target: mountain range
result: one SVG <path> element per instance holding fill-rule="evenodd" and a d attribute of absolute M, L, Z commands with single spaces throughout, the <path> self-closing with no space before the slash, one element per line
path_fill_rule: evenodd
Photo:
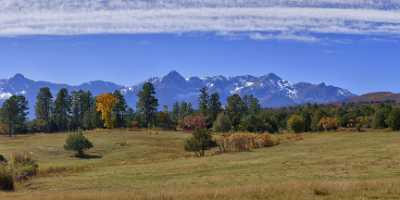
<path fill-rule="evenodd" d="M 222 102 L 226 103 L 227 97 L 233 94 L 246 95 L 254 95 L 259 99 L 262 106 L 267 107 L 278 107 L 309 103 L 327 103 L 341 101 L 357 96 L 347 90 L 334 86 L 326 85 L 325 83 L 317 84 L 302 82 L 293 84 L 272 73 L 258 77 L 249 75 L 229 77 L 221 76 L 204 77 L 204 78 L 195 77 L 185 78 L 176 71 L 172 71 L 165 76 L 151 78 L 141 83 L 131 86 L 123 86 L 111 82 L 101 81 L 93 81 L 77 85 L 60 84 L 43 81 L 36 81 L 26 78 L 23 74 L 18 74 L 8 79 L 0 80 L 0 104 L 12 95 L 22 95 L 26 96 L 29 102 L 32 114 L 38 92 L 41 87 L 49 87 L 55 97 L 60 88 L 66 88 L 70 91 L 79 90 L 91 91 L 93 95 L 98 95 L 102 93 L 112 92 L 119 89 L 125 96 L 129 105 L 134 108 L 137 100 L 137 94 L 145 82 L 150 82 L 154 84 L 159 102 L 160 106 L 166 105 L 170 107 L 177 101 L 184 101 L 191 102 L 196 108 L 199 91 L 203 87 L 207 87 L 210 93 L 217 92 L 220 94 Z"/>

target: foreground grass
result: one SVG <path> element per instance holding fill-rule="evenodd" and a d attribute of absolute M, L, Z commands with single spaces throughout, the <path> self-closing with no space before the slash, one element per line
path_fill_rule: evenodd
<path fill-rule="evenodd" d="M 89 132 L 88 136 L 96 147 L 89 152 L 95 159 L 82 160 L 72 157 L 72 153 L 62 150 L 66 134 L 20 136 L 12 139 L 5 137 L 0 137 L 0 152 L 8 156 L 13 152 L 20 151 L 31 152 L 40 164 L 40 175 L 27 182 L 19 184 L 16 193 L 0 193 L 0 199 L 69 199 L 73 200 L 94 199 L 241 199 L 297 199 L 400 199 L 400 133 L 336 133 L 308 134 L 303 141 L 289 141 L 275 147 L 256 150 L 252 152 L 226 154 L 201 158 L 195 158 L 183 151 L 183 141 L 189 135 L 175 132 L 164 132 L 150 135 L 144 132 L 114 131 L 97 131 Z"/>

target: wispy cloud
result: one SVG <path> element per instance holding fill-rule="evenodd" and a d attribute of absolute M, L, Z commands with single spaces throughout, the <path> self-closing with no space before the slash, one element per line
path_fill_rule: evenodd
<path fill-rule="evenodd" d="M 153 1 L 137 0 L 87 0 L 83 1 L 65 0 L 0 0 L 0 36 L 21 35 L 63 35 L 116 33 L 176 33 L 199 32 L 238 33 L 245 32 L 250 34 L 250 38 L 258 40 L 268 40 L 272 39 L 285 40 L 295 40 L 305 42 L 315 42 L 320 39 L 314 35 L 329 34 L 343 34 L 381 36 L 400 36 L 400 0 L 382 0 L 378 2 L 374 0 L 269 0 L 262 1 L 258 0 L 217 1 L 213 0 L 157 0 Z"/>
<path fill-rule="evenodd" d="M 256 40 L 290 40 L 304 42 L 308 43 L 312 43 L 320 41 L 321 40 L 313 36 L 301 35 L 299 35 L 291 33 L 283 33 L 274 34 L 270 33 L 266 34 L 260 33 L 253 33 L 249 35 L 249 38 Z"/>

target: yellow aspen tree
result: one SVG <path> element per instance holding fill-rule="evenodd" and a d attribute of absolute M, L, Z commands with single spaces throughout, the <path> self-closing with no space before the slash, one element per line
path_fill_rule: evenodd
<path fill-rule="evenodd" d="M 96 97 L 96 110 L 101 113 L 101 117 L 104 122 L 105 127 L 110 129 L 113 128 L 112 117 L 112 110 L 118 101 L 118 99 L 113 95 L 109 93 L 105 93 L 107 94 L 102 94 Z"/>

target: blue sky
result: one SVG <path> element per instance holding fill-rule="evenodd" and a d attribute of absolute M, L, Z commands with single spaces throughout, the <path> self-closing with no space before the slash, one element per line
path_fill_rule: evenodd
<path fill-rule="evenodd" d="M 390 0 L 379 2 L 368 0 L 250 0 L 225 1 L 205 0 L 156 0 L 152 1 L 138 0 L 88 0 L 80 2 L 69 0 L 5 0 L 0 2 L 0 78 L 6 78 L 18 73 L 22 73 L 31 79 L 76 84 L 91 80 L 106 80 L 125 85 L 132 85 L 153 76 L 161 76 L 172 70 L 177 70 L 185 76 L 240 75 L 248 74 L 261 75 L 272 72 L 292 82 L 306 81 L 316 83 L 323 82 L 345 88 L 359 94 L 374 91 L 387 91 L 400 92 L 397 82 L 400 64 L 398 57 L 400 50 L 400 1 Z"/>
<path fill-rule="evenodd" d="M 254 40 L 246 38 L 219 36 L 212 34 L 190 34 L 184 35 L 168 34 L 144 35 L 100 35 L 78 36 L 40 36 L 0 38 L 0 73 L 3 78 L 9 77 L 18 72 L 36 80 L 45 80 L 65 83 L 76 84 L 92 80 L 106 80 L 125 85 L 132 85 L 153 76 L 161 76 L 172 70 L 177 70 L 185 76 L 201 76 L 224 75 L 229 76 L 249 74 L 258 76 L 272 72 L 292 82 L 307 81 L 316 83 L 324 82 L 346 88 L 357 93 L 386 90 L 400 92 L 397 80 L 400 72 L 400 60 L 398 56 L 400 45 L 398 41 L 373 40 L 369 38 L 353 37 L 335 37 L 343 41 L 314 43 L 280 40 Z"/>

